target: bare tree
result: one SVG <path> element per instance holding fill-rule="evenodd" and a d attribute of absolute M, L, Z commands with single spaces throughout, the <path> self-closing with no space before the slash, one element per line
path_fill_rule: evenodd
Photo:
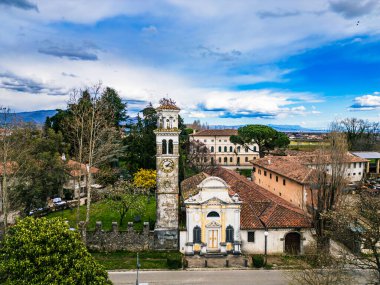
<path fill-rule="evenodd" d="M 197 173 L 206 171 L 215 166 L 215 158 L 214 156 L 207 147 L 204 143 L 193 140 L 188 143 L 187 160 L 188 165 L 196 171 Z"/>
<path fill-rule="evenodd" d="M 362 190 L 357 193 L 345 196 L 344 201 L 338 209 L 330 214 L 334 230 L 334 235 L 348 246 L 352 250 L 354 254 L 347 259 L 348 263 L 362 269 L 369 270 L 373 273 L 370 277 L 376 284 L 380 284 L 380 194 L 374 191 Z"/>
<path fill-rule="evenodd" d="M 315 165 L 316 171 L 311 184 L 313 189 L 312 192 L 316 191 L 316 195 L 311 194 L 313 224 L 315 228 L 317 243 L 317 249 L 327 255 L 329 254 L 330 244 L 331 219 L 326 214 L 332 211 L 336 210 L 342 191 L 347 183 L 345 176 L 347 157 L 347 146 L 345 134 L 333 131 L 328 135 L 328 143 L 323 146 L 315 157 Z"/>
<path fill-rule="evenodd" d="M 107 112 L 108 108 L 106 100 L 102 97 L 103 91 L 101 84 L 97 84 L 91 88 L 77 91 L 73 91 L 68 106 L 70 112 L 70 116 L 66 125 L 68 131 L 71 135 L 71 141 L 76 160 L 81 164 L 85 164 L 86 190 L 87 203 L 86 210 L 85 226 L 89 224 L 91 205 L 91 186 L 93 183 L 93 177 L 92 168 L 100 165 L 118 154 L 120 147 L 119 133 L 116 129 L 113 122 L 113 113 Z M 79 165 L 79 171 L 82 172 L 83 170 Z M 84 235 L 84 240 L 87 238 Z"/>
<path fill-rule="evenodd" d="M 4 107 L 0 107 L 0 167 L 1 185 L 0 187 L 1 205 L 0 209 L 3 215 L 3 221 L 5 232 L 7 231 L 8 225 L 8 219 L 10 207 L 9 194 L 10 189 L 16 184 L 17 180 L 22 178 L 26 171 L 26 170 L 23 166 L 26 162 L 25 156 L 31 148 L 28 146 L 29 140 L 27 139 L 30 135 L 31 125 L 26 125 L 22 123 L 11 109 Z"/>
<path fill-rule="evenodd" d="M 368 120 L 364 120 L 356 118 L 347 118 L 340 121 L 334 123 L 336 129 L 340 131 L 345 133 L 347 137 L 348 145 L 349 149 L 354 150 L 371 150 L 375 148 L 379 144 L 380 136 L 380 122 L 369 122 Z"/>

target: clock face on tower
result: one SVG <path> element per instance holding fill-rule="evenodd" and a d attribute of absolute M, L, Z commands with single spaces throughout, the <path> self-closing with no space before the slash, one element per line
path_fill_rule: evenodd
<path fill-rule="evenodd" d="M 168 173 L 172 172 L 174 169 L 174 161 L 171 159 L 165 158 L 167 159 L 163 159 L 160 164 L 160 168 L 163 172 Z"/>

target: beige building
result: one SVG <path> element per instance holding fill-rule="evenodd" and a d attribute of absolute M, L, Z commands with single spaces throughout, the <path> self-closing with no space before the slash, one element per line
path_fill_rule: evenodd
<path fill-rule="evenodd" d="M 310 155 L 284 156 L 270 156 L 263 158 L 250 161 L 253 164 L 252 181 L 267 190 L 275 194 L 296 206 L 305 210 L 307 205 L 311 205 L 311 193 L 310 186 L 316 173 L 317 161 L 316 154 Z M 364 176 L 367 160 L 354 156 L 348 153 L 346 157 L 345 168 L 345 178 L 350 182 L 356 182 L 361 180 Z M 331 166 L 327 162 L 326 167 L 326 172 L 331 175 Z"/>
<path fill-rule="evenodd" d="M 211 129 L 209 130 L 204 130 L 194 133 L 190 137 L 190 141 L 198 143 L 207 147 L 210 157 L 210 161 L 205 161 L 214 165 L 218 165 L 229 168 L 251 168 L 251 164 L 250 161 L 259 158 L 258 147 L 256 144 L 252 144 L 249 148 L 245 148 L 241 146 L 233 144 L 230 140 L 230 136 L 238 134 L 237 130 L 233 129 Z M 207 160 L 209 158 L 203 158 Z"/>

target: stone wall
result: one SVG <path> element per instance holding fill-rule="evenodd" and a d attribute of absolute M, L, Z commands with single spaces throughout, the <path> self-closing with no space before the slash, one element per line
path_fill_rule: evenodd
<path fill-rule="evenodd" d="M 112 222 L 112 230 L 106 231 L 102 229 L 102 223 L 98 221 L 94 231 L 87 231 L 87 248 L 91 250 L 111 252 L 120 250 L 135 251 L 150 250 L 154 249 L 154 233 L 149 230 L 149 222 L 144 222 L 143 232 L 138 232 L 134 230 L 132 222 L 129 222 L 128 225 L 127 230 L 119 230 L 117 222 Z M 84 227 L 80 225 L 82 237 L 83 235 Z M 83 226 L 83 223 L 79 224 Z"/>

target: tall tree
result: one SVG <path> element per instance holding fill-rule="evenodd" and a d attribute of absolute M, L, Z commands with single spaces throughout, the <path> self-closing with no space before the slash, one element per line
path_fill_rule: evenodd
<path fill-rule="evenodd" d="M 288 146 L 290 142 L 288 138 L 284 133 L 276 131 L 276 130 L 268 126 L 262 125 L 248 125 L 238 129 L 238 135 L 236 136 L 234 135 L 230 137 L 231 142 L 235 144 L 239 144 L 251 150 L 251 146 L 256 143 L 258 145 L 260 157 L 264 157 L 270 150 L 277 148 L 283 148 Z"/>
<path fill-rule="evenodd" d="M 156 111 L 150 103 L 147 107 L 142 110 L 142 117 L 138 114 L 135 122 L 130 125 L 126 136 L 124 139 L 125 151 L 123 161 L 128 172 L 131 174 L 135 173 L 139 168 L 150 169 L 156 169 L 155 158 L 156 152 L 155 135 L 153 131 L 157 128 L 157 118 Z"/>
<path fill-rule="evenodd" d="M 1 187 L 0 191 L 1 201 L 0 209 L 2 213 L 5 232 L 7 232 L 8 226 L 8 218 L 10 207 L 9 194 L 10 196 L 10 189 L 16 185 L 17 181 L 20 181 L 25 174 L 26 168 L 22 167 L 27 163 L 27 159 L 25 158 L 30 150 L 29 139 L 33 130 L 33 125 L 27 125 L 21 122 L 14 112 L 12 112 L 9 108 L 1 107 L 0 110 L 0 165 Z"/>
<path fill-rule="evenodd" d="M 311 194 L 312 204 L 312 212 L 313 222 L 316 233 L 317 249 L 327 255 L 329 254 L 330 246 L 331 219 L 326 215 L 330 212 L 335 210 L 339 202 L 343 190 L 347 183 L 345 176 L 347 165 L 347 144 L 345 135 L 334 131 L 329 133 L 328 143 L 323 146 L 316 157 L 316 174 L 311 182 L 313 189 L 317 194 L 315 195 Z"/>
<path fill-rule="evenodd" d="M 101 85 L 99 84 L 85 90 L 73 91 L 68 107 L 71 114 L 71 120 L 66 123 L 67 132 L 71 137 L 70 141 L 73 146 L 74 154 L 75 159 L 80 163 L 86 164 L 86 169 L 85 173 L 86 179 L 86 195 L 87 201 L 85 227 L 89 224 L 91 205 L 91 186 L 93 183 L 91 168 L 102 164 L 119 155 L 120 149 L 119 133 L 114 124 L 113 113 L 109 112 L 110 108 L 108 100 L 103 96 L 104 92 Z M 79 171 L 82 171 L 80 167 Z"/>

